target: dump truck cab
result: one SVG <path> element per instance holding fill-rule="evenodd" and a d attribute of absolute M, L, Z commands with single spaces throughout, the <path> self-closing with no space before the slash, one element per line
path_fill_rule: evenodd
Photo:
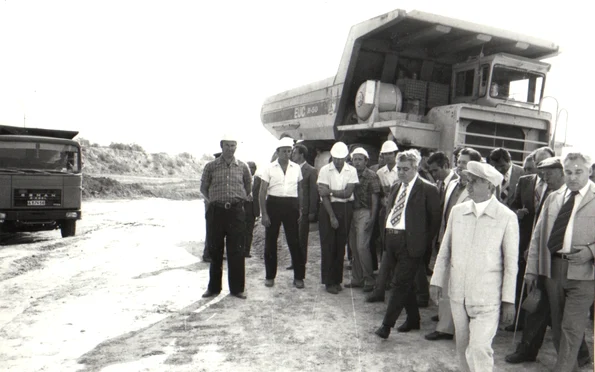
<path fill-rule="evenodd" d="M 341 140 L 353 146 L 360 145 L 368 149 L 374 162 L 382 142 L 389 138 L 394 139 L 401 148 L 426 148 L 451 153 L 457 146 L 473 146 L 485 156 L 495 147 L 505 147 L 518 164 L 534 149 L 549 145 L 552 124 L 551 114 L 539 110 L 550 65 L 540 60 L 557 55 L 559 47 L 553 43 L 503 30 L 422 12 L 396 10 L 356 25 L 351 28 L 337 73 L 334 77 L 275 95 L 265 100 L 261 112 L 262 123 L 277 139 L 286 136 L 302 141 L 316 154 L 327 152 L 334 141 Z"/>
<path fill-rule="evenodd" d="M 23 128 L 0 125 L 0 232 L 6 233 L 38 231 L 60 229 L 63 237 L 74 236 L 76 232 L 76 221 L 81 218 L 82 184 L 82 169 L 81 148 L 78 142 L 72 139 L 79 132 L 33 128 Z"/>

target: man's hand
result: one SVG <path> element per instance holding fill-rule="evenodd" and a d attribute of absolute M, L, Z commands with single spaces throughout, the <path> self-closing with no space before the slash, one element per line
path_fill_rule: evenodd
<path fill-rule="evenodd" d="M 310 213 L 308 216 L 309 222 L 316 222 L 316 214 L 314 213 Z"/>
<path fill-rule="evenodd" d="M 333 216 L 330 216 L 331 227 L 334 229 L 337 229 L 339 226 L 339 222 L 335 215 L 331 215 Z"/>
<path fill-rule="evenodd" d="M 525 284 L 527 289 L 527 293 L 531 292 L 535 287 L 537 283 L 537 275 L 529 273 L 526 273 L 525 276 Z"/>
<path fill-rule="evenodd" d="M 568 254 L 567 255 L 569 263 L 575 265 L 580 265 L 590 262 L 588 261 L 593 261 L 594 257 L 590 249 L 586 246 L 572 246 L 572 253 Z"/>
<path fill-rule="evenodd" d="M 518 209 L 516 213 L 519 220 L 522 220 L 524 216 L 528 214 L 529 212 L 527 208 L 521 208 L 523 209 Z"/>
<path fill-rule="evenodd" d="M 438 305 L 439 302 L 442 297 L 442 288 L 438 286 L 432 285 L 431 284 L 429 289 L 430 293 L 430 297 L 435 304 Z"/>
<path fill-rule="evenodd" d="M 514 304 L 506 302 L 502 302 L 501 311 L 502 311 L 501 322 L 507 324 L 512 324 L 514 321 L 515 313 L 515 309 Z"/>
<path fill-rule="evenodd" d="M 321 197 L 328 196 L 330 196 L 330 187 L 327 185 L 322 184 L 318 184 L 318 192 Z"/>
<path fill-rule="evenodd" d="M 248 202 L 252 202 L 253 200 L 253 196 L 252 194 L 248 194 L 247 196 L 247 200 Z"/>
<path fill-rule="evenodd" d="M 261 221 L 262 225 L 266 227 L 266 228 L 270 227 L 271 223 L 268 215 L 263 213 Z"/>

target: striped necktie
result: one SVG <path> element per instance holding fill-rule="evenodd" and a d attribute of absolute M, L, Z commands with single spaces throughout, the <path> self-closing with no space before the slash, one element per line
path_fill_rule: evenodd
<path fill-rule="evenodd" d="M 402 210 L 404 209 L 407 190 L 408 185 L 404 183 L 403 182 L 401 192 L 395 204 L 396 206 L 391 216 L 391 220 L 390 221 L 393 226 L 396 226 L 399 222 L 401 218 L 402 214 Z"/>
<path fill-rule="evenodd" d="M 562 249 L 564 240 L 565 234 L 572 211 L 574 207 L 575 196 L 578 194 L 578 191 L 572 191 L 568 200 L 564 203 L 559 212 L 557 216 L 551 231 L 547 244 L 548 248 L 552 254 Z"/>
<path fill-rule="evenodd" d="M 501 186 L 501 199 L 502 203 L 506 204 L 508 200 L 509 187 L 509 183 L 506 176 L 504 176 Z"/>

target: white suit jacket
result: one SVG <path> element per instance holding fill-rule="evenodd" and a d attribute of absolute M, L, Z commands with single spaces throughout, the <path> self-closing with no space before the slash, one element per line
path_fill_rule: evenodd
<path fill-rule="evenodd" d="M 443 287 L 449 279 L 449 296 L 452 301 L 474 306 L 499 305 L 503 302 L 514 303 L 518 265 L 518 255 L 519 233 L 517 215 L 493 197 L 480 217 L 476 217 L 475 206 L 471 200 L 453 207 L 439 251 L 431 281 L 432 285 Z M 450 280 L 447 274 L 447 268 L 450 268 Z"/>

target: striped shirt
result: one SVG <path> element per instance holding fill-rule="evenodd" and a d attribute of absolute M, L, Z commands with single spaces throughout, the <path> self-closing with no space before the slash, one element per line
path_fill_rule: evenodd
<path fill-rule="evenodd" d="M 244 163 L 234 158 L 228 166 L 222 156 L 204 165 L 201 181 L 201 188 L 208 190 L 207 198 L 212 202 L 233 203 L 247 200 L 247 196 L 251 189 L 252 177 L 248 166 Z"/>

